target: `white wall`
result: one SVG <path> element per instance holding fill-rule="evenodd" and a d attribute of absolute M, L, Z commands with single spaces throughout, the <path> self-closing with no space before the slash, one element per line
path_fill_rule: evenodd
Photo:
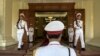
<path fill-rule="evenodd" d="M 5 34 L 4 28 L 5 30 L 4 25 L 4 21 L 5 23 L 4 17 L 5 19 L 4 15 L 5 7 L 4 8 L 5 0 L 0 0 L 0 46 L 4 46 L 4 32 Z"/>
<path fill-rule="evenodd" d="M 14 41 L 11 34 L 12 34 L 12 0 L 0 0 L 0 5 L 1 3 L 0 7 L 3 9 L 0 9 L 0 19 L 1 23 L 0 21 L 1 25 L 0 24 L 1 28 L 0 31 L 1 29 L 0 33 L 1 31 L 0 36 L 0 44 L 1 42 L 0 46 L 6 46 L 14 44 Z"/>
<path fill-rule="evenodd" d="M 12 3 L 12 36 L 17 42 L 17 35 L 16 37 L 17 31 L 16 33 L 17 28 L 16 27 L 16 23 L 18 19 L 18 15 L 20 6 L 20 4 L 19 0 L 13 0 Z"/>
<path fill-rule="evenodd" d="M 99 26 L 100 22 L 100 0 L 95 0 L 94 3 L 93 12 L 94 10 L 94 38 L 88 43 L 92 45 L 99 46 L 100 48 L 100 24 Z"/>

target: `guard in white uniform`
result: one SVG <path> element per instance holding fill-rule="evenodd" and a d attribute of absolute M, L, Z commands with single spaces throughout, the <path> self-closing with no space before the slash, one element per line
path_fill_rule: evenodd
<path fill-rule="evenodd" d="M 73 47 L 73 42 L 74 30 L 72 24 L 70 24 L 68 28 L 68 32 L 69 40 L 69 46 Z"/>
<path fill-rule="evenodd" d="M 19 21 L 18 19 L 17 24 L 17 33 L 18 45 L 18 50 L 20 50 L 22 45 L 23 45 L 22 38 L 23 38 L 24 30 L 25 29 L 27 33 L 28 36 L 27 22 L 24 20 L 25 16 L 22 12 L 20 15 Z"/>
<path fill-rule="evenodd" d="M 62 36 L 62 32 L 64 29 L 64 24 L 60 21 L 52 21 L 48 23 L 45 28 L 45 31 L 47 31 L 47 37 L 49 40 L 49 44 L 46 46 L 40 47 L 35 50 L 34 49 L 33 56 L 76 56 L 76 54 L 74 50 L 74 49 L 67 47 L 64 46 L 60 44 L 60 41 Z"/>
<path fill-rule="evenodd" d="M 81 48 L 84 52 L 85 48 L 85 45 L 83 32 L 83 21 L 81 19 L 81 15 L 82 17 L 81 13 L 77 13 L 76 15 L 76 19 L 78 20 L 74 21 L 75 33 L 75 40 L 74 45 L 75 49 L 78 41 L 79 38 L 81 43 Z"/>
<path fill-rule="evenodd" d="M 30 43 L 33 42 L 33 41 L 34 29 L 32 25 L 30 25 L 29 30 L 29 41 Z"/>

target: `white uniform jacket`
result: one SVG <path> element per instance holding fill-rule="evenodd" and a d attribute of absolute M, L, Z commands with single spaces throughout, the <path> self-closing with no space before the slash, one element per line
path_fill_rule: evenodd
<path fill-rule="evenodd" d="M 41 47 L 35 50 L 35 51 L 33 52 L 33 56 L 76 56 L 76 53 L 75 53 L 74 49 L 70 48 L 69 49 L 66 47 L 61 45 L 59 42 L 55 41 L 50 42 L 47 46 Z M 69 52 L 69 49 L 70 49 L 70 52 Z M 69 54 L 70 53 L 70 54 Z"/>
<path fill-rule="evenodd" d="M 34 29 L 35 28 L 31 27 L 29 29 L 29 35 L 34 35 Z"/>
<path fill-rule="evenodd" d="M 18 26 L 17 31 L 21 32 L 18 30 L 22 29 L 25 29 L 28 36 L 28 31 L 27 22 L 23 20 L 20 20 L 18 24 Z"/>
<path fill-rule="evenodd" d="M 83 21 L 82 20 L 78 20 L 76 21 L 78 22 L 74 21 L 74 28 L 76 28 L 76 30 L 81 29 L 83 29 Z"/>
<path fill-rule="evenodd" d="M 68 30 L 69 42 L 73 42 L 74 30 L 72 27 L 69 27 Z"/>
<path fill-rule="evenodd" d="M 74 29 L 71 27 L 68 28 L 68 33 L 69 35 L 73 35 L 74 33 Z"/>

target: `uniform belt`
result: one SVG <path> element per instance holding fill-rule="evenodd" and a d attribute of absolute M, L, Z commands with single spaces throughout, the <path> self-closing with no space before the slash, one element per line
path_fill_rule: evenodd
<path fill-rule="evenodd" d="M 32 32 L 34 31 L 30 31 L 28 32 Z"/>
<path fill-rule="evenodd" d="M 77 28 L 79 29 L 75 29 L 78 30 L 83 29 L 81 28 Z"/>
<path fill-rule="evenodd" d="M 20 27 L 22 28 L 17 28 L 20 29 L 24 29 L 24 27 Z"/>
<path fill-rule="evenodd" d="M 17 28 L 20 29 L 25 29 L 23 28 Z"/>

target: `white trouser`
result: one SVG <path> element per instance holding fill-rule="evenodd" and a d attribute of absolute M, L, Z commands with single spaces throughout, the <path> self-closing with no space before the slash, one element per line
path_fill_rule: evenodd
<path fill-rule="evenodd" d="M 72 32 L 73 33 L 68 33 L 69 37 L 69 42 L 73 42 L 73 37 L 74 33 Z"/>
<path fill-rule="evenodd" d="M 23 45 L 22 39 L 23 38 L 24 30 L 24 29 L 17 29 L 17 34 L 18 44 L 18 48 L 21 48 L 21 45 Z"/>
<path fill-rule="evenodd" d="M 80 40 L 82 49 L 83 48 L 85 48 L 85 44 L 84 39 L 83 30 L 81 29 L 76 29 L 75 34 L 75 39 L 74 46 L 76 46 L 78 41 L 79 38 Z"/>
<path fill-rule="evenodd" d="M 33 32 L 29 32 L 29 42 L 32 42 L 33 40 Z"/>

